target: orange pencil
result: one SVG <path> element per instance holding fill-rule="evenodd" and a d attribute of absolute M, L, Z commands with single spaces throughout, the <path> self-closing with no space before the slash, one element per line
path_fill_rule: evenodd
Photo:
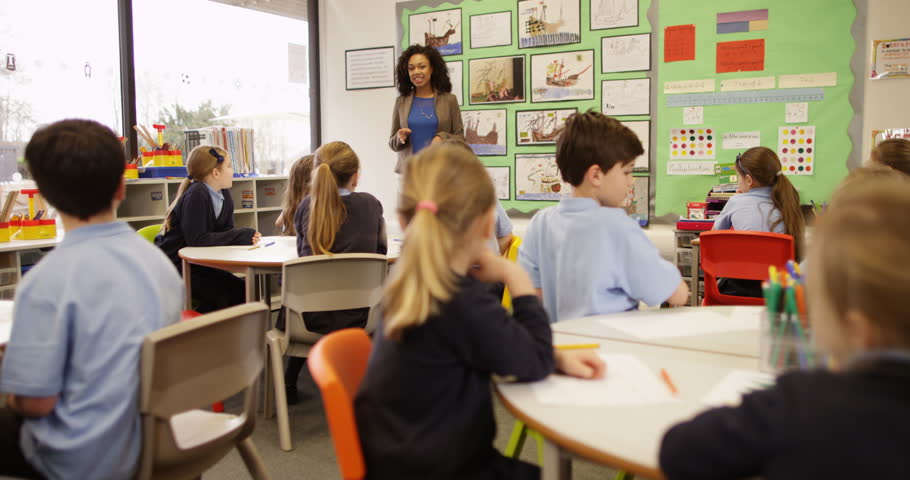
<path fill-rule="evenodd" d="M 661 377 L 667 385 L 671 392 L 675 396 L 679 394 L 678 390 L 675 385 L 668 373 L 663 367 L 661 370 Z"/>

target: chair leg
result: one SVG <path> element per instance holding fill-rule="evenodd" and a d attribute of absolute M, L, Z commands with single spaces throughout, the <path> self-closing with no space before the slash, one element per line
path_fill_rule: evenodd
<path fill-rule="evenodd" d="M 289 451 L 293 449 L 290 434 L 288 409 L 283 372 L 283 364 L 281 350 L 277 344 L 279 342 L 270 340 L 269 343 L 269 349 L 275 400 L 275 405 L 277 412 L 277 417 L 280 445 L 281 449 L 285 451 Z"/>
<path fill-rule="evenodd" d="M 528 432 L 536 441 L 538 461 L 538 465 L 543 468 L 544 462 L 544 439 L 542 435 L 538 432 L 532 429 L 528 428 Z"/>
<path fill-rule="evenodd" d="M 268 340 L 266 342 L 266 355 L 268 359 L 264 364 L 264 370 L 263 375 L 264 379 L 263 384 L 264 385 L 262 395 L 263 414 L 265 419 L 270 419 L 275 415 L 274 408 L 274 404 L 275 400 L 272 397 L 273 392 L 272 391 L 273 387 L 271 361 L 271 354 L 272 346 Z"/>
<path fill-rule="evenodd" d="M 519 457 L 523 447 L 527 432 L 527 427 L 523 422 L 516 420 L 508 443 L 504 453 L 505 456 L 511 458 L 517 458 Z"/>
<path fill-rule="evenodd" d="M 270 480 L 271 478 L 265 465 L 254 444 L 250 438 L 246 438 L 236 446 L 251 476 L 255 480 Z"/>

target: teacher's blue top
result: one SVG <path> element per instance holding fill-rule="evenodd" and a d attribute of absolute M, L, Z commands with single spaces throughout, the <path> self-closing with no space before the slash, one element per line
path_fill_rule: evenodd
<path fill-rule="evenodd" d="M 412 144 L 412 152 L 415 154 L 424 148 L 429 146 L 438 129 L 438 118 L 435 112 L 435 98 L 421 98 L 415 96 L 408 118 L 408 127 L 413 131 L 410 135 L 410 140 Z"/>

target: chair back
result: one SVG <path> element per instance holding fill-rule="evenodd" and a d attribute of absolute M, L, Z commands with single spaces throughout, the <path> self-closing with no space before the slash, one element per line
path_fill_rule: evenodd
<path fill-rule="evenodd" d="M 765 301 L 761 298 L 744 297 L 720 294 L 717 285 L 717 278 L 731 278 L 753 280 L 768 280 L 768 268 L 772 265 L 783 271 L 788 260 L 794 260 L 794 241 L 791 235 L 766 232 L 719 230 L 703 232 L 699 235 L 701 267 L 704 271 L 705 294 L 703 305 L 763 305 Z"/>
<path fill-rule="evenodd" d="M 136 232 L 151 243 L 154 243 L 154 239 L 159 233 L 162 227 L 161 223 L 155 225 L 151 225 L 141 228 Z"/>
<path fill-rule="evenodd" d="M 310 352 L 308 367 L 321 393 L 340 471 L 345 480 L 363 479 L 365 473 L 365 466 L 353 406 L 353 401 L 366 370 L 371 349 L 371 342 L 365 330 L 352 328 L 333 332 L 323 337 Z"/>
<path fill-rule="evenodd" d="M 151 333 L 144 340 L 141 353 L 140 411 L 143 423 L 143 441 L 139 478 L 163 478 L 194 477 L 218 461 L 241 440 L 250 436 L 254 428 L 258 377 L 264 365 L 265 355 L 265 334 L 268 323 L 269 309 L 262 303 L 248 303 L 182 321 Z M 201 423 L 193 439 L 177 432 L 172 421 L 192 417 L 196 409 L 205 407 L 245 390 L 243 412 L 215 435 Z"/>
<path fill-rule="evenodd" d="M 283 263 L 282 303 L 287 309 L 287 325 L 286 330 L 289 342 L 314 344 L 322 335 L 307 330 L 300 316 L 303 312 L 331 311 L 371 307 L 378 305 L 382 297 L 382 289 L 388 270 L 388 260 L 385 255 L 356 253 L 349 254 L 317 255 L 298 258 Z M 371 312 L 366 331 L 371 332 L 375 329 L 375 315 Z"/>
<path fill-rule="evenodd" d="M 518 251 L 522 241 L 521 237 L 514 234 L 512 240 L 504 255 L 509 260 L 516 263 L 518 256 Z M 512 306 L 511 295 L 507 287 L 503 289 L 502 305 L 505 309 L 510 311 Z"/>

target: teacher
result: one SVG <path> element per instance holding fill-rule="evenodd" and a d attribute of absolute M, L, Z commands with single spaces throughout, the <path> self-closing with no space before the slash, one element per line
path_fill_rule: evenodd
<path fill-rule="evenodd" d="M 457 98 L 451 93 L 452 87 L 445 61 L 435 48 L 418 45 L 412 45 L 402 53 L 398 60 L 396 70 L 396 79 L 399 96 L 395 101 L 389 145 L 392 150 L 398 152 L 399 157 L 394 171 L 400 174 L 409 157 L 430 145 L 438 143 L 452 137 L 458 137 L 464 140 L 464 133 L 460 110 Z"/>

